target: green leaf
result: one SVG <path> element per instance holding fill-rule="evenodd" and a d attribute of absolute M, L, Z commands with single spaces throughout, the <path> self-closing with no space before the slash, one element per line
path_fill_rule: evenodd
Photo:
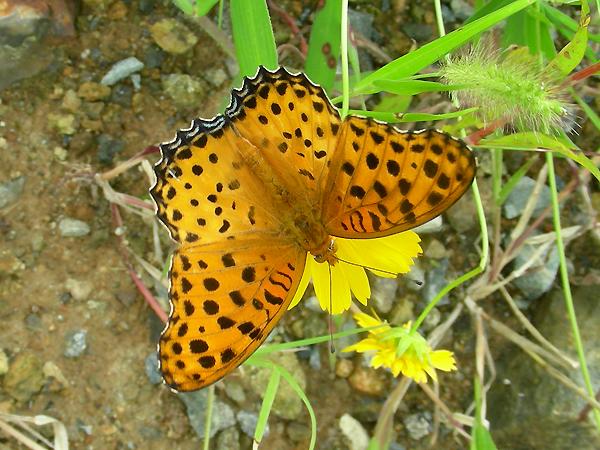
<path fill-rule="evenodd" d="M 330 91 L 334 84 L 337 64 L 340 54 L 341 26 L 341 0 L 328 0 L 321 9 L 317 12 L 312 26 L 305 66 L 305 72 L 313 82 L 320 84 L 326 91 Z"/>
<path fill-rule="evenodd" d="M 572 39 L 547 66 L 546 69 L 551 74 L 556 71 L 565 76 L 578 66 L 584 57 L 588 41 L 588 27 L 590 20 L 590 16 L 584 16 L 579 27 Z"/>
<path fill-rule="evenodd" d="M 541 53 L 548 59 L 552 59 L 556 53 L 546 18 L 541 14 L 537 14 L 536 8 L 529 8 L 525 11 L 521 11 L 507 19 L 506 26 L 503 34 L 502 45 L 505 49 L 511 45 L 524 46 L 530 48 L 530 53 L 535 55 Z"/>
<path fill-rule="evenodd" d="M 265 0 L 231 0 L 230 6 L 233 35 L 237 58 L 240 69 L 240 76 L 251 76 L 255 74 L 259 65 L 263 65 L 268 69 L 276 69 L 278 65 L 278 58 L 269 14 Z"/>
<path fill-rule="evenodd" d="M 535 0 L 517 0 L 494 12 L 431 42 L 418 49 L 407 54 L 389 63 L 357 83 L 354 89 L 353 95 L 361 94 L 372 90 L 374 81 L 379 80 L 405 78 L 411 76 L 432 63 L 478 34 L 535 2 Z"/>
<path fill-rule="evenodd" d="M 383 91 L 401 95 L 414 95 L 425 92 L 438 92 L 455 90 L 464 88 L 466 86 L 450 85 L 443 83 L 427 81 L 406 79 L 402 79 L 398 80 L 375 80 L 373 84 L 377 92 Z"/>
<path fill-rule="evenodd" d="M 600 182 L 600 171 L 593 162 L 574 146 L 565 140 L 562 141 L 550 136 L 539 133 L 529 132 L 522 132 L 496 138 L 483 139 L 477 146 L 484 148 L 499 148 L 507 150 L 549 150 L 557 154 L 570 159 L 584 167 Z"/>
<path fill-rule="evenodd" d="M 573 96 L 575 100 L 588 117 L 592 123 L 596 128 L 596 129 L 600 131 L 600 116 L 580 97 L 573 92 Z"/>
<path fill-rule="evenodd" d="M 490 433 L 484 426 L 479 423 L 476 423 L 472 431 L 472 439 L 470 447 L 470 450 L 497 450 L 497 449 Z"/>
<path fill-rule="evenodd" d="M 280 381 L 280 372 L 271 364 L 272 371 L 268 383 L 263 399 L 254 435 L 254 438 L 256 442 L 260 443 L 264 434 L 270 413 Z"/>
<path fill-rule="evenodd" d="M 415 113 L 396 113 L 375 111 L 355 110 L 350 110 L 349 113 L 353 115 L 376 118 L 375 119 L 390 123 L 413 122 L 426 122 L 460 117 L 476 110 L 478 108 L 470 108 L 468 109 L 462 110 L 449 113 L 439 114 Z"/>

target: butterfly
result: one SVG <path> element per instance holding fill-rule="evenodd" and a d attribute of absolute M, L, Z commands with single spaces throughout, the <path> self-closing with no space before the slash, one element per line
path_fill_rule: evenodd
<path fill-rule="evenodd" d="M 178 245 L 173 255 L 169 273 L 171 310 L 167 326 L 159 341 L 159 365 L 166 384 L 177 391 L 191 391 L 210 385 L 236 368 L 260 346 L 286 311 L 300 283 L 308 253 L 320 261 L 335 262 L 334 238 L 363 239 L 381 237 L 408 230 L 433 219 L 454 204 L 470 186 L 475 175 L 475 158 L 465 143 L 437 130 L 401 131 L 386 123 L 351 115 L 342 120 L 322 88 L 312 82 L 302 73 L 294 74 L 281 67 L 272 72 L 261 66 L 254 77 L 244 78 L 242 87 L 232 91 L 230 103 L 223 113 L 211 119 L 194 119 L 189 128 L 178 131 L 174 140 L 160 145 L 162 158 L 155 166 L 156 182 L 150 191 L 158 216 Z"/>

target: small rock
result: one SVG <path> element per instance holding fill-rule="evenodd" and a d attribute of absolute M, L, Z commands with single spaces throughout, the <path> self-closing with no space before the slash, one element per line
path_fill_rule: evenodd
<path fill-rule="evenodd" d="M 347 413 L 346 413 L 341 416 L 339 423 L 339 427 L 347 442 L 349 450 L 366 450 L 369 445 L 369 436 L 367 432 L 360 422 Z"/>
<path fill-rule="evenodd" d="M 477 213 L 471 192 L 468 190 L 458 202 L 445 212 L 445 216 L 453 229 L 459 233 L 465 233 L 473 228 L 478 224 Z"/>
<path fill-rule="evenodd" d="M 131 306 L 135 301 L 137 297 L 137 291 L 130 289 L 121 289 L 115 293 L 115 296 L 120 303 L 127 307 Z"/>
<path fill-rule="evenodd" d="M 87 330 L 76 330 L 68 332 L 65 336 L 65 345 L 64 356 L 70 358 L 76 358 L 80 356 L 84 353 L 87 348 Z"/>
<path fill-rule="evenodd" d="M 25 176 L 20 176 L 14 179 L 0 184 L 0 209 L 3 208 L 17 200 L 21 194 L 23 190 L 25 182 Z"/>
<path fill-rule="evenodd" d="M 238 412 L 237 416 L 237 420 L 242 431 L 243 432 L 250 437 L 254 437 L 256 427 L 258 420 L 258 416 L 255 412 L 242 411 L 244 410 Z M 265 429 L 264 437 L 268 436 L 270 431 L 268 423 Z"/>
<path fill-rule="evenodd" d="M 335 373 L 337 377 L 344 378 L 348 378 L 352 373 L 354 369 L 354 365 L 351 360 L 347 359 L 337 359 L 336 362 Z"/>
<path fill-rule="evenodd" d="M 167 55 L 158 47 L 151 45 L 145 50 L 143 59 L 145 66 L 149 69 L 153 69 L 161 67 Z"/>
<path fill-rule="evenodd" d="M 232 379 L 225 383 L 225 392 L 228 397 L 232 400 L 239 404 L 243 404 L 246 400 L 246 395 L 243 386 L 235 380 Z"/>
<path fill-rule="evenodd" d="M 451 0 L 450 5 L 451 9 L 457 20 L 462 21 L 467 19 L 472 16 L 473 12 L 473 7 L 468 3 L 464 0 Z"/>
<path fill-rule="evenodd" d="M 419 440 L 431 433 L 432 429 L 432 420 L 431 415 L 428 411 L 423 413 L 419 413 L 411 414 L 405 417 L 403 422 L 410 437 L 414 440 Z"/>
<path fill-rule="evenodd" d="M 69 383 L 58 366 L 50 360 L 44 363 L 42 371 L 45 377 L 48 381 L 45 389 L 51 392 L 56 392 L 61 390 L 67 387 Z"/>
<path fill-rule="evenodd" d="M 4 350 L 0 348 L 0 377 L 8 372 L 9 364 L 8 357 Z"/>
<path fill-rule="evenodd" d="M 41 330 L 43 325 L 41 319 L 39 315 L 35 313 L 29 313 L 25 318 L 25 324 L 27 328 L 33 331 L 37 331 Z"/>
<path fill-rule="evenodd" d="M 376 311 L 383 314 L 386 314 L 390 312 L 396 299 L 396 292 L 398 284 L 395 278 L 373 277 L 370 279 L 371 283 L 371 296 L 370 301 L 374 303 Z"/>
<path fill-rule="evenodd" d="M 144 14 L 148 14 L 152 12 L 154 8 L 156 1 L 157 0 L 140 0 L 138 4 L 138 8 L 140 12 Z"/>
<path fill-rule="evenodd" d="M 441 313 L 439 309 L 434 307 L 429 312 L 425 319 L 424 319 L 422 324 L 422 328 L 425 332 L 432 330 L 440 323 L 441 319 Z"/>
<path fill-rule="evenodd" d="M 89 102 L 94 102 L 105 99 L 112 93 L 110 87 L 99 83 L 88 81 L 90 82 L 85 82 L 80 85 L 77 94 L 79 97 Z"/>
<path fill-rule="evenodd" d="M 63 98 L 62 107 L 68 111 L 74 113 L 80 110 L 81 105 L 81 101 L 74 90 L 68 89 Z"/>
<path fill-rule="evenodd" d="M 132 82 L 134 89 L 136 92 L 140 91 L 141 87 L 141 75 L 136 73 L 131 75 L 130 78 Z"/>
<path fill-rule="evenodd" d="M 431 234 L 440 232 L 442 230 L 443 222 L 442 216 L 440 215 L 429 221 L 413 229 L 414 232 L 420 235 L 423 234 Z"/>
<path fill-rule="evenodd" d="M 120 84 L 113 89 L 110 99 L 111 102 L 119 105 L 125 108 L 131 108 L 132 99 L 133 95 L 133 90 L 132 86 Z"/>
<path fill-rule="evenodd" d="M 241 449 L 239 440 L 240 434 L 236 427 L 229 427 L 220 432 L 216 440 L 215 450 L 237 450 Z"/>
<path fill-rule="evenodd" d="M 204 79 L 212 85 L 216 87 L 222 86 L 229 78 L 227 74 L 224 70 L 220 68 L 215 68 L 217 69 L 213 69 L 206 71 L 203 75 Z"/>
<path fill-rule="evenodd" d="M 77 130 L 79 125 L 76 116 L 73 114 L 51 113 L 48 116 L 48 123 L 50 128 L 64 135 L 71 135 L 75 134 Z"/>
<path fill-rule="evenodd" d="M 26 402 L 35 394 L 40 391 L 44 383 L 44 375 L 42 369 L 42 364 L 35 354 L 24 352 L 18 354 L 11 363 L 4 379 L 4 390 L 12 397 L 18 401 L 22 402 Z"/>
<path fill-rule="evenodd" d="M 196 105 L 198 105 L 205 96 L 206 88 L 202 82 L 186 74 L 171 74 L 164 77 L 162 81 L 162 86 L 167 95 L 171 98 L 176 106 L 182 108 L 190 108 Z"/>
<path fill-rule="evenodd" d="M 111 68 L 102 79 L 101 82 L 102 85 L 111 86 L 130 75 L 143 69 L 144 65 L 141 61 L 134 57 L 129 57 L 114 64 Z"/>
<path fill-rule="evenodd" d="M 508 196 L 503 206 L 503 211 L 504 215 L 507 219 L 511 219 L 519 217 L 523 211 L 531 196 L 535 187 L 536 181 L 529 177 L 523 176 L 519 181 L 515 187 Z M 533 215 L 535 217 L 539 215 L 550 203 L 551 199 L 551 195 L 549 187 L 547 185 L 543 185 L 534 208 Z"/>
<path fill-rule="evenodd" d="M 198 39 L 191 30 L 174 19 L 162 19 L 150 27 L 150 31 L 153 39 L 162 49 L 169 53 L 176 54 L 181 54 L 186 52 L 192 48 L 197 43 Z"/>
<path fill-rule="evenodd" d="M 438 259 L 442 259 L 448 256 L 446 247 L 437 239 L 432 239 L 427 247 L 424 251 L 424 255 L 425 255 L 429 258 Z"/>
<path fill-rule="evenodd" d="M 421 290 L 421 297 L 427 302 L 431 301 L 443 288 L 447 283 L 446 276 L 449 265 L 448 259 L 442 259 L 444 260 L 438 261 L 436 265 L 426 272 L 425 282 Z M 439 304 L 443 305 L 448 303 L 448 296 L 446 295 L 440 300 Z"/>
<path fill-rule="evenodd" d="M 538 260 L 532 264 L 524 274 L 514 280 L 514 284 L 521 290 L 526 300 L 530 301 L 538 298 L 552 287 L 557 274 L 560 261 L 559 260 L 557 248 L 553 245 L 539 256 Z M 514 261 L 514 267 L 515 271 L 533 258 L 535 252 L 538 247 L 524 244 Z"/>
<path fill-rule="evenodd" d="M 83 301 L 87 300 L 91 293 L 93 289 L 92 283 L 85 281 L 81 281 L 70 278 L 66 280 L 65 285 L 66 290 L 68 291 L 72 298 L 78 301 Z"/>
<path fill-rule="evenodd" d="M 161 383 L 163 379 L 158 367 L 158 357 L 156 352 L 152 352 L 145 358 L 144 363 L 145 372 L 151 384 L 156 385 Z"/>
<path fill-rule="evenodd" d="M 5 276 L 13 276 L 26 268 L 25 264 L 18 258 L 7 250 L 2 250 L 0 253 L 0 277 Z"/>
<path fill-rule="evenodd" d="M 381 396 L 385 390 L 385 384 L 381 376 L 374 369 L 360 366 L 358 366 L 350 376 L 348 381 L 352 388 L 361 393 L 374 396 Z"/>
<path fill-rule="evenodd" d="M 119 140 L 113 139 L 109 136 L 105 134 L 103 134 L 98 137 L 98 145 L 97 156 L 98 160 L 101 164 L 108 165 L 112 164 L 115 155 L 121 152 L 125 146 L 124 142 Z"/>
<path fill-rule="evenodd" d="M 205 434 L 205 418 L 207 398 L 208 392 L 205 390 L 188 393 L 179 393 L 178 397 L 184 402 L 190 424 L 199 438 L 203 439 Z M 210 431 L 210 436 L 213 437 L 218 432 L 226 428 L 231 427 L 236 424 L 234 413 L 230 406 L 220 400 L 215 400 L 213 404 L 212 417 L 212 421 Z"/>
<path fill-rule="evenodd" d="M 66 217 L 60 220 L 59 227 L 60 235 L 64 237 L 81 237 L 86 235 L 90 233 L 90 228 L 88 224 L 80 220 Z"/>
<path fill-rule="evenodd" d="M 68 153 L 66 149 L 62 147 L 58 146 L 54 147 L 53 152 L 54 156 L 60 161 L 64 161 L 67 159 Z"/>

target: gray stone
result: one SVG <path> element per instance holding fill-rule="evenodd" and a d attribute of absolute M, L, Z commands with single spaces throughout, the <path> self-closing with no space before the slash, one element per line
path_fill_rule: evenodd
<path fill-rule="evenodd" d="M 145 52 L 143 57 L 145 66 L 149 69 L 160 68 L 166 58 L 166 54 L 158 47 L 151 45 L 146 48 Z"/>
<path fill-rule="evenodd" d="M 243 386 L 237 381 L 232 379 L 227 381 L 229 382 L 224 383 L 226 395 L 232 400 L 239 404 L 241 404 L 246 401 L 246 395 Z"/>
<path fill-rule="evenodd" d="M 529 200 L 533 192 L 536 181 L 529 177 L 523 176 L 519 181 L 515 187 L 508 196 L 503 206 L 503 210 L 504 216 L 508 219 L 513 219 L 519 217 Z M 539 215 L 550 203 L 551 199 L 551 195 L 549 187 L 543 184 L 533 212 L 534 217 Z"/>
<path fill-rule="evenodd" d="M 396 292 L 398 285 L 397 280 L 394 278 L 376 277 L 378 276 L 369 278 L 371 286 L 371 296 L 370 300 L 378 313 L 386 314 L 390 312 L 396 299 Z"/>
<path fill-rule="evenodd" d="M 526 300 L 535 300 L 551 288 L 555 280 L 558 269 L 560 263 L 556 246 L 553 245 L 541 255 L 539 260 L 535 263 L 520 277 L 514 280 L 514 284 L 521 290 Z M 528 245 L 524 245 L 515 259 L 513 268 L 517 269 L 530 260 L 538 247 Z"/>
<path fill-rule="evenodd" d="M 152 37 L 159 47 L 169 53 L 176 54 L 182 54 L 194 47 L 198 40 L 192 31 L 184 25 L 173 19 L 162 19 L 150 27 Z"/>
<path fill-rule="evenodd" d="M 430 412 L 424 412 L 422 413 L 417 413 L 408 415 L 404 418 L 403 422 L 408 433 L 410 437 L 414 440 L 419 440 L 431 433 L 432 429 L 432 418 Z"/>
<path fill-rule="evenodd" d="M 179 393 L 178 396 L 184 403 L 190 424 L 199 438 L 203 439 L 205 435 L 205 417 L 207 402 L 208 391 L 205 390 L 188 393 Z M 216 399 L 213 404 L 210 436 L 214 437 L 216 433 L 224 429 L 232 426 L 236 424 L 234 413 L 230 406 L 223 402 Z"/>
<path fill-rule="evenodd" d="M 103 134 L 98 137 L 98 145 L 97 156 L 98 160 L 101 164 L 108 165 L 112 164 L 113 160 L 116 155 L 122 151 L 125 145 L 123 141 L 114 139 L 110 136 L 106 134 Z"/>
<path fill-rule="evenodd" d="M 339 427 L 347 442 L 349 450 L 367 450 L 369 443 L 369 436 L 367 432 L 360 422 L 350 415 L 346 413 L 341 416 L 339 423 Z"/>
<path fill-rule="evenodd" d="M 220 68 L 216 68 L 205 72 L 202 77 L 213 86 L 218 87 L 224 84 L 229 78 L 227 74 L 224 70 Z"/>
<path fill-rule="evenodd" d="M 425 281 L 421 291 L 422 293 L 422 297 L 426 302 L 430 302 L 443 288 L 447 284 L 446 275 L 448 269 L 449 263 L 448 259 L 445 259 L 438 261 L 436 265 L 426 272 Z M 440 301 L 439 305 L 448 304 L 448 297 L 446 294 Z"/>
<path fill-rule="evenodd" d="M 450 3 L 451 9 L 457 20 L 463 21 L 469 18 L 473 13 L 473 7 L 468 3 L 464 0 L 451 0 Z"/>
<path fill-rule="evenodd" d="M 132 56 L 124 59 L 114 64 L 101 80 L 101 84 L 111 86 L 144 68 L 144 63 Z"/>
<path fill-rule="evenodd" d="M 240 433 L 236 427 L 229 427 L 220 432 L 218 436 L 217 435 L 215 450 L 237 450 L 241 449 L 240 442 L 239 443 Z"/>
<path fill-rule="evenodd" d="M 82 355 L 86 351 L 87 347 L 87 330 L 83 329 L 79 330 L 73 330 L 66 333 L 65 338 L 65 343 L 64 356 L 70 358 L 76 358 Z"/>
<path fill-rule="evenodd" d="M 151 384 L 156 385 L 162 383 L 162 376 L 159 370 L 158 365 L 158 357 L 156 352 L 152 352 L 145 358 L 144 363 L 144 367 L 146 375 Z"/>
<path fill-rule="evenodd" d="M 244 411 L 242 410 L 237 413 L 237 420 L 242 431 L 243 432 L 250 437 L 254 436 L 255 431 L 258 420 L 258 414 L 254 412 Z M 270 431 L 268 423 L 265 428 L 264 436 L 267 437 Z"/>
<path fill-rule="evenodd" d="M 64 237 L 81 237 L 86 235 L 90 233 L 90 228 L 88 224 L 80 220 L 66 217 L 60 220 L 58 225 L 59 229 L 60 235 Z"/>
<path fill-rule="evenodd" d="M 413 229 L 414 232 L 420 235 L 425 234 L 439 233 L 442 230 L 443 222 L 442 216 L 440 215 L 425 223 Z"/>
<path fill-rule="evenodd" d="M 495 355 L 497 378 L 507 382 L 494 384 L 489 395 L 488 417 L 493 426 L 493 434 L 500 448 L 507 450 L 519 450 L 523 448 L 534 450 L 561 450 L 566 448 L 589 450 L 600 448 L 600 437 L 590 427 L 591 423 L 577 421 L 577 416 L 585 405 L 585 401 L 552 377 L 528 356 L 513 346 L 508 346 L 501 355 Z M 600 326 L 600 304 L 597 300 L 600 285 L 591 285 L 573 288 L 573 300 L 592 383 L 595 387 L 600 385 Z M 557 289 L 532 304 L 533 323 L 543 336 L 573 359 L 577 360 L 569 321 L 566 316 L 564 300 L 561 289 Z M 579 369 L 573 369 L 565 373 L 580 386 L 584 386 Z"/>
<path fill-rule="evenodd" d="M 173 101 L 176 106 L 183 108 L 190 108 L 198 105 L 205 96 L 206 90 L 205 86 L 201 81 L 186 74 L 170 74 L 162 78 L 162 86 L 165 92 Z"/>
<path fill-rule="evenodd" d="M 25 176 L 20 176 L 14 179 L 0 184 L 0 209 L 5 207 L 10 204 L 15 202 L 19 197 L 22 194 L 25 182 Z"/>
<path fill-rule="evenodd" d="M 130 108 L 131 106 L 133 94 L 133 88 L 128 85 L 121 84 L 114 87 L 111 94 L 110 99 L 111 102 L 119 105 L 125 108 Z"/>
<path fill-rule="evenodd" d="M 465 233 L 475 227 L 478 223 L 477 213 L 472 194 L 469 189 L 460 200 L 445 212 L 445 216 L 453 229 L 459 233 Z M 485 200 L 485 194 L 482 189 L 482 196 Z"/>

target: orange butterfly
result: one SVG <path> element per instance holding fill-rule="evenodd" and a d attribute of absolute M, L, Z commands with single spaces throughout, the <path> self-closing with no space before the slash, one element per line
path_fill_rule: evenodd
<path fill-rule="evenodd" d="M 160 366 L 165 382 L 175 390 L 188 391 L 202 388 L 222 378 L 249 357 L 263 342 L 284 313 L 298 288 L 308 252 L 320 261 L 337 262 L 333 237 L 358 239 L 380 237 L 404 231 L 433 219 L 455 203 L 469 187 L 475 175 L 475 157 L 463 142 L 439 131 L 406 132 L 372 119 L 350 116 L 342 120 L 322 89 L 302 74 L 292 74 L 281 68 L 273 72 L 261 67 L 254 78 L 245 78 L 242 87 L 232 91 L 230 104 L 223 113 L 210 120 L 195 119 L 189 129 L 180 130 L 173 141 L 161 145 L 162 158 L 155 167 L 157 179 L 150 192 L 157 206 L 157 215 L 180 245 L 173 255 L 170 273 L 171 316 L 159 342 Z"/>

